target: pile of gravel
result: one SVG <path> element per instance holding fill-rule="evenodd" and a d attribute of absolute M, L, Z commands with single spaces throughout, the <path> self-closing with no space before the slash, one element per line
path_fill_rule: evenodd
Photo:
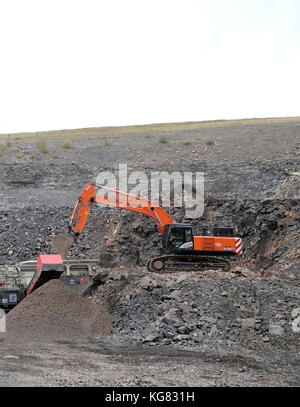
<path fill-rule="evenodd" d="M 31 342 L 36 340 L 41 341 L 50 341 L 60 339 L 81 339 L 90 336 L 108 335 L 111 331 L 113 318 L 100 306 L 90 302 L 76 293 L 61 281 L 57 280 L 51 280 L 35 291 L 10 311 L 7 317 L 7 332 L 0 335 L 4 340 L 13 341 Z"/>

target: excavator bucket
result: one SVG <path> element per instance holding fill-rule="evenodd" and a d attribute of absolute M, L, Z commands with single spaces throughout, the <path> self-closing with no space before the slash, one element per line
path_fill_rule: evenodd
<path fill-rule="evenodd" d="M 61 234 L 54 237 L 51 244 L 53 251 L 54 249 L 55 254 L 57 254 L 61 255 L 62 259 L 66 259 L 68 255 L 68 253 L 75 241 L 73 236 L 69 234 Z"/>

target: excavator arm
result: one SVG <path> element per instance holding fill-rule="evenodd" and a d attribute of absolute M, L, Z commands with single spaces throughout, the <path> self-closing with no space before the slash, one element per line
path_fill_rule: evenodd
<path fill-rule="evenodd" d="M 221 268 L 227 271 L 230 269 L 230 262 L 222 257 L 241 253 L 242 247 L 241 239 L 231 236 L 221 236 L 218 234 L 214 236 L 193 236 L 193 241 L 186 240 L 186 233 L 192 227 L 185 224 L 174 224 L 173 220 L 165 210 L 149 201 L 134 195 L 98 185 L 94 183 L 89 183 L 84 188 L 75 206 L 69 225 L 69 235 L 57 235 L 52 242 L 52 248 L 65 259 L 71 246 L 83 230 L 92 206 L 95 203 L 117 208 L 129 210 L 147 215 L 153 219 L 156 223 L 158 231 L 163 235 L 167 225 L 175 225 L 168 228 L 167 233 L 173 229 L 173 233 L 180 233 L 180 246 L 170 246 L 174 239 L 169 239 L 170 235 L 166 237 L 166 241 L 169 245 L 170 253 L 149 260 L 147 267 L 149 271 L 161 272 L 166 268 L 190 268 L 194 269 L 206 267 L 211 268 Z M 109 194 L 95 191 L 96 186 L 107 190 Z M 193 245 L 183 247 L 187 243 Z"/>
<path fill-rule="evenodd" d="M 96 184 L 92 182 L 85 186 L 76 204 L 70 221 L 69 228 L 70 233 L 74 233 L 76 237 L 81 233 L 85 225 L 93 203 L 103 204 L 112 207 L 129 210 L 136 212 L 142 213 L 152 218 L 156 221 L 158 231 L 163 234 L 166 225 L 175 223 L 174 222 L 167 212 L 162 208 L 144 199 L 134 195 L 116 190 L 112 188 L 107 188 L 99 185 L 100 188 L 106 189 L 109 193 L 103 195 L 95 192 Z"/>

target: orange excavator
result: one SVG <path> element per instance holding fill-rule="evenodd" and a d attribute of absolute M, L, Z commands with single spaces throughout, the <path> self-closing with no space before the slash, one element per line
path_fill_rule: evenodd
<path fill-rule="evenodd" d="M 112 207 L 129 210 L 147 215 L 156 221 L 158 231 L 162 234 L 162 248 L 163 254 L 148 261 L 147 266 L 148 270 L 154 272 L 160 272 L 186 269 L 190 270 L 194 270 L 206 268 L 220 268 L 226 271 L 230 271 L 230 263 L 228 258 L 242 253 L 242 243 L 241 238 L 235 237 L 233 227 L 229 226 L 223 227 L 219 227 L 216 225 L 209 227 L 208 226 L 202 227 L 201 235 L 194 235 L 193 231 L 193 227 L 191 223 L 175 223 L 168 213 L 161 207 L 137 196 L 110 188 L 100 187 L 105 189 L 110 193 L 106 194 L 100 194 L 95 192 L 96 184 L 92 182 L 85 186 L 75 206 L 69 225 L 69 235 L 57 235 L 53 241 L 52 246 L 57 253 L 66 255 L 70 247 L 78 238 L 83 230 L 93 204 L 103 204 Z"/>

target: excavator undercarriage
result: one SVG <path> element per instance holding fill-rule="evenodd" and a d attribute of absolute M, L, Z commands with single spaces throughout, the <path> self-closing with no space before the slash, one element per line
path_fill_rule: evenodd
<path fill-rule="evenodd" d="M 179 271 L 183 270 L 186 271 L 197 271 L 207 269 L 221 269 L 227 272 L 230 270 L 230 263 L 227 259 L 219 257 L 214 256 L 190 255 L 177 255 L 171 254 L 169 255 L 165 255 L 159 256 L 149 260 L 147 264 L 147 269 L 152 272 L 162 273 L 168 272 Z"/>

